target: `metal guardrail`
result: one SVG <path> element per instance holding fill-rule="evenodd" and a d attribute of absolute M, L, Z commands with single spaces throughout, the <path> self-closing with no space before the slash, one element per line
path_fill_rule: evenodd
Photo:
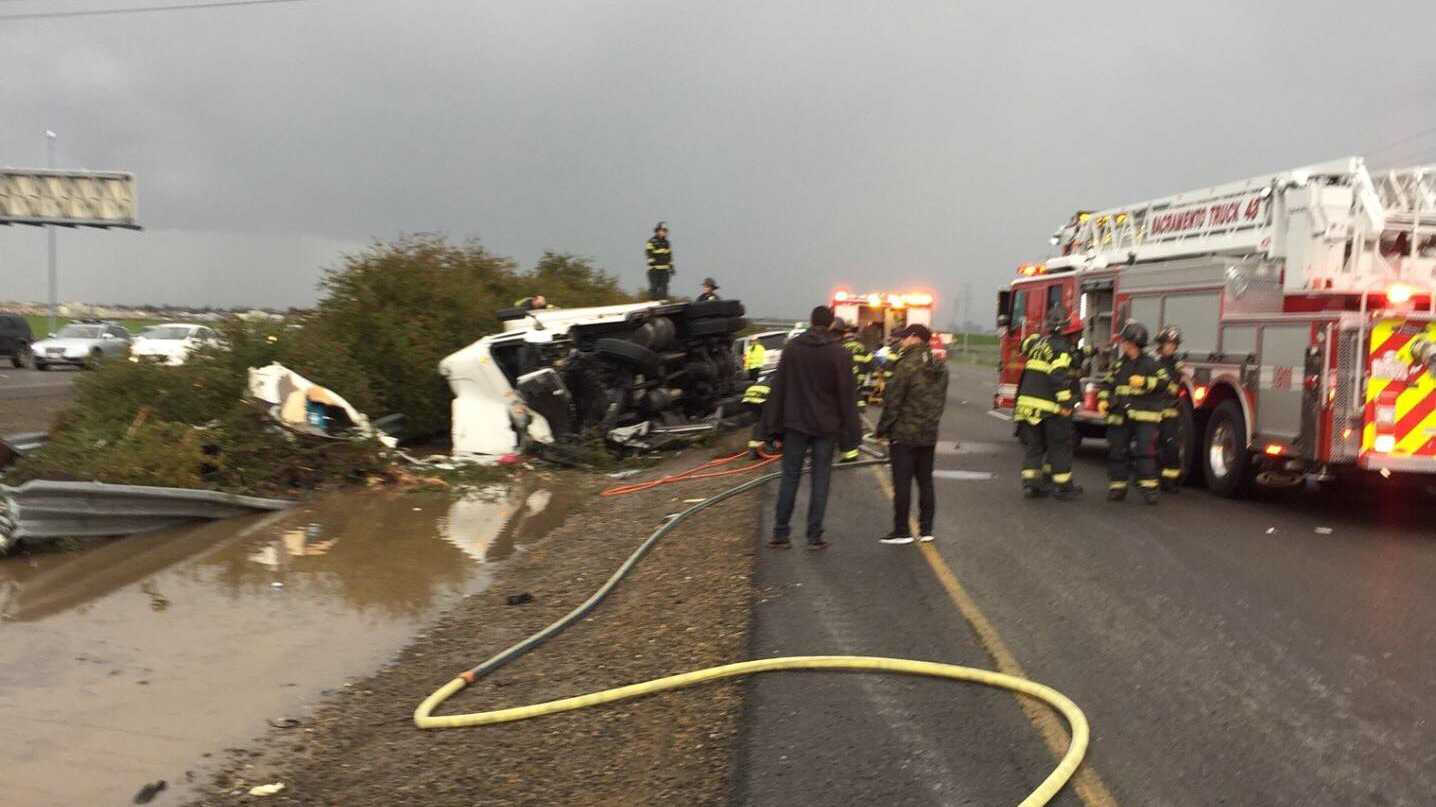
<path fill-rule="evenodd" d="M 94 482 L 67 482 L 34 480 L 17 487 L 0 486 L 0 555 L 20 540 L 42 541 L 68 537 L 115 536 L 151 531 L 203 519 L 221 519 L 255 512 L 283 510 L 292 506 L 294 501 L 246 496 L 201 490 L 109 484 Z"/>

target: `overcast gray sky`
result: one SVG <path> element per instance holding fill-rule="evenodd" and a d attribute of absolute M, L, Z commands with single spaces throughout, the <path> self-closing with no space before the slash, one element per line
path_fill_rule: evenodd
<path fill-rule="evenodd" d="M 1315 1 L 1163 3 L 883 2 L 483 2 L 479 0 L 312 0 L 292 4 L 83 19 L 0 21 L 0 165 L 42 165 L 45 128 L 58 131 L 61 166 L 129 170 L 138 175 L 144 233 L 61 233 L 62 300 L 278 305 L 311 303 L 318 272 L 347 248 L 417 230 L 477 238 L 528 265 L 546 248 L 590 255 L 634 289 L 643 284 L 642 243 L 659 218 L 670 221 L 681 291 L 710 273 L 758 314 L 801 312 L 836 288 L 927 287 L 938 293 L 943 325 L 965 280 L 973 289 L 972 319 L 987 322 L 993 294 L 1020 262 L 1046 255 L 1048 235 L 1077 208 L 1113 205 L 1405 142 L 1371 156 L 1379 164 L 1436 161 L 1436 85 L 1432 74 L 1436 3 Z M 0 299 L 45 296 L 43 234 L 30 228 L 0 228 Z M 150 4 L 133 0 L 2 0 L 0 14 Z"/>

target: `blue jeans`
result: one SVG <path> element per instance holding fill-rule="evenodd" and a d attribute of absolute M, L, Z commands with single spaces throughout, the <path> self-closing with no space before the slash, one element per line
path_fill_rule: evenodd
<path fill-rule="evenodd" d="M 782 476 L 776 511 L 774 538 L 781 541 L 788 540 L 791 532 L 790 523 L 795 504 L 805 458 L 811 450 L 812 459 L 810 500 L 807 517 L 807 540 L 815 543 L 823 534 L 823 522 L 829 490 L 835 444 L 834 437 L 817 437 L 794 431 L 788 431 L 783 436 Z"/>

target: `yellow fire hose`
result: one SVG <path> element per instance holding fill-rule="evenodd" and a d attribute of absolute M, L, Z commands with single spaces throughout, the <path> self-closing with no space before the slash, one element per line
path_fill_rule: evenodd
<path fill-rule="evenodd" d="M 861 671 L 925 676 L 974 683 L 1014 691 L 1042 701 L 1063 715 L 1071 729 L 1071 743 L 1056 767 L 1032 793 L 1020 802 L 1020 807 L 1039 807 L 1050 802 L 1075 773 L 1085 754 L 1089 739 L 1089 727 L 1081 709 L 1062 693 L 1039 683 L 993 671 L 935 662 L 863 656 L 797 656 L 739 662 L 685 673 L 578 696 L 531 705 L 458 715 L 436 716 L 432 713 L 458 691 L 543 643 L 591 611 L 662 537 L 692 514 L 780 477 L 781 473 L 769 473 L 728 490 L 691 507 L 653 533 L 590 598 L 554 623 L 460 675 L 424 699 L 413 715 L 419 729 L 456 728 L 489 725 L 540 717 L 751 674 L 790 670 Z M 862 467 L 881 463 L 875 460 L 842 464 L 838 468 Z"/>

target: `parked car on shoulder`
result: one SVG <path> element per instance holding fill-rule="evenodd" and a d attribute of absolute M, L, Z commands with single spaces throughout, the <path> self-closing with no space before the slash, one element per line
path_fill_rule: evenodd
<path fill-rule="evenodd" d="M 29 365 L 33 336 L 28 321 L 21 315 L 0 313 L 0 359 L 8 358 L 15 368 L 23 368 Z"/>
<path fill-rule="evenodd" d="M 219 335 L 211 327 L 189 323 L 166 323 L 148 328 L 136 337 L 131 347 L 130 360 L 134 362 L 153 362 L 175 366 L 183 364 L 194 349 L 201 346 L 219 344 Z"/>
<path fill-rule="evenodd" d="M 125 357 L 129 352 L 132 340 L 128 331 L 119 323 L 100 321 L 76 321 L 62 327 L 60 331 L 31 345 L 35 369 L 43 371 L 59 365 L 66 365 L 90 369 L 94 369 L 107 360 Z"/>

